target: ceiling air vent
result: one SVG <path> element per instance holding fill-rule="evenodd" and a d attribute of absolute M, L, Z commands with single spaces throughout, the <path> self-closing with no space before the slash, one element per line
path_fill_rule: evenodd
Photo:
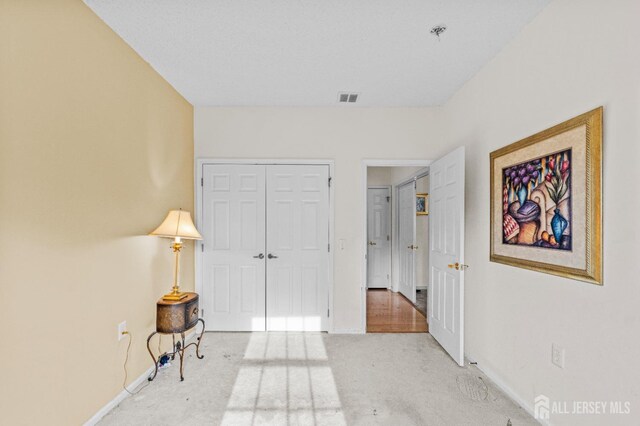
<path fill-rule="evenodd" d="M 339 103 L 354 103 L 357 101 L 359 94 L 357 93 L 351 93 L 339 92 L 338 95 L 338 99 Z"/>

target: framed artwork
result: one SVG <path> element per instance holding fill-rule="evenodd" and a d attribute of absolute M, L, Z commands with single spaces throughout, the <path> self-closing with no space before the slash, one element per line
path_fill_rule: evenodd
<path fill-rule="evenodd" d="M 490 261 L 562 276 L 602 285 L 602 226 L 601 222 L 602 124 L 603 109 L 601 107 L 490 153 L 491 187 Z"/>
<path fill-rule="evenodd" d="M 428 215 L 428 193 L 419 193 L 417 194 L 416 195 L 416 214 L 417 216 L 424 215 Z"/>

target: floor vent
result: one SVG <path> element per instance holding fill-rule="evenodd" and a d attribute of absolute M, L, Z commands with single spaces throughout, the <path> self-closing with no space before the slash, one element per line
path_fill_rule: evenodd
<path fill-rule="evenodd" d="M 482 378 L 476 376 L 470 375 L 460 375 L 456 377 L 457 385 L 461 393 L 466 396 L 475 401 L 487 400 L 488 395 L 488 388 L 486 384 Z"/>
<path fill-rule="evenodd" d="M 339 103 L 354 103 L 357 101 L 359 94 L 357 93 L 353 93 L 339 92 L 338 95 L 338 99 Z"/>

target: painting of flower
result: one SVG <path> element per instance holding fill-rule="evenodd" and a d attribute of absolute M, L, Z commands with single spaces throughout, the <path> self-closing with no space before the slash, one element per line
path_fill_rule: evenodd
<path fill-rule="evenodd" d="M 503 243 L 508 244 L 527 245 L 549 249 L 564 250 L 571 250 L 571 149 L 550 154 L 508 167 L 503 169 Z"/>
<path fill-rule="evenodd" d="M 602 268 L 602 232 L 601 213 L 602 191 L 602 128 L 603 108 L 601 107 L 570 119 L 498 149 L 490 153 L 490 261 L 601 285 L 603 277 Z"/>

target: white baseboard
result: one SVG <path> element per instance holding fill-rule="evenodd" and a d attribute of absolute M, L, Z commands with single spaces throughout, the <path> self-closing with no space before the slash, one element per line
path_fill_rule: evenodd
<path fill-rule="evenodd" d="M 549 426 L 551 425 L 548 420 L 535 418 L 533 406 L 530 402 L 526 401 L 505 383 L 501 376 L 491 369 L 483 366 L 479 361 L 475 366 L 481 371 L 503 392 L 512 399 L 533 417 L 536 421 L 545 426 Z M 468 356 L 467 359 L 475 359 L 471 356 Z"/>
<path fill-rule="evenodd" d="M 364 334 L 364 332 L 360 329 L 334 329 L 334 330 L 329 333 L 331 334 Z"/>
<path fill-rule="evenodd" d="M 428 288 L 428 286 L 426 285 L 418 285 L 420 286 L 416 286 L 416 290 L 427 290 Z"/>
<path fill-rule="evenodd" d="M 125 399 L 130 395 L 126 390 L 122 390 L 115 398 L 110 401 L 88 420 L 84 424 L 84 426 L 94 426 L 106 415 L 121 402 Z M 126 387 L 129 392 L 132 392 L 140 386 L 147 379 L 154 369 L 156 367 L 151 367 L 147 370 L 134 381 Z"/>
<path fill-rule="evenodd" d="M 140 385 L 146 381 L 156 366 L 152 366 L 136 379 L 127 386 L 126 387 L 127 390 L 123 390 L 114 398 L 105 405 L 88 420 L 84 424 L 84 426 L 94 426 L 106 415 L 120 403 L 130 395 L 129 392 L 134 392 Z M 195 330 L 185 337 L 185 342 L 191 340 L 196 334 Z"/>

